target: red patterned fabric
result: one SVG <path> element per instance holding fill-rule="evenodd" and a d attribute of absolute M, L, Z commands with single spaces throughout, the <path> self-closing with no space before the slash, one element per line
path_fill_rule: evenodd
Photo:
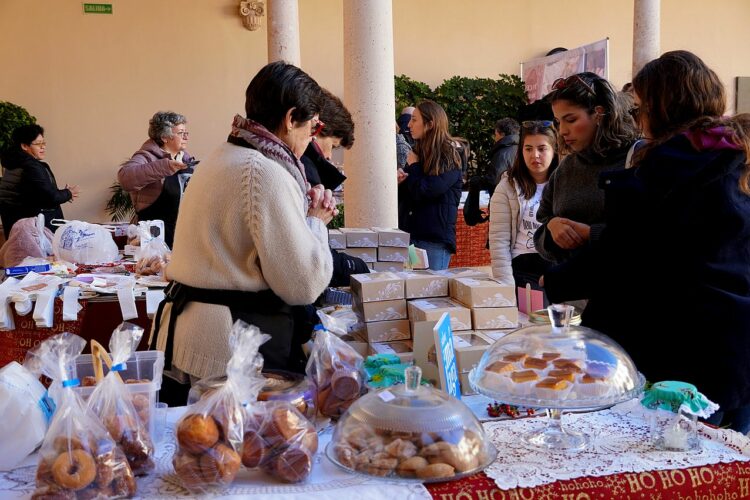
<path fill-rule="evenodd" d="M 722 463 L 691 468 L 637 473 L 624 473 L 598 477 L 587 477 L 557 482 L 532 488 L 517 488 L 510 490 L 500 490 L 492 479 L 481 473 L 454 482 L 434 483 L 425 485 L 434 499 L 443 500 L 467 500 L 471 499 L 494 500 L 545 500 L 560 499 L 569 500 L 592 499 L 659 499 L 724 500 L 750 497 L 750 462 L 733 462 L 728 464 Z"/>
<path fill-rule="evenodd" d="M 19 316 L 13 311 L 16 328 L 12 331 L 0 331 L 0 368 L 13 360 L 23 362 L 28 349 L 32 348 L 51 336 L 64 332 L 69 332 L 79 335 L 87 340 L 95 339 L 104 346 L 108 346 L 111 334 L 115 327 L 122 322 L 122 316 L 119 305 L 116 299 L 100 301 L 90 301 L 83 299 L 79 301 L 82 307 L 78 315 L 78 321 L 67 322 L 62 320 L 62 302 L 59 298 L 55 301 L 54 312 L 54 326 L 50 328 L 38 328 L 32 317 L 31 313 L 25 316 Z M 137 324 L 147 330 L 137 350 L 146 350 L 151 321 L 147 318 L 145 300 L 135 300 L 139 318 L 130 322 Z M 90 352 L 88 345 L 84 352 Z"/>
<path fill-rule="evenodd" d="M 456 229 L 456 237 L 457 249 L 456 253 L 451 260 L 450 267 L 461 267 L 484 266 L 490 265 L 490 256 L 489 251 L 486 247 L 489 227 L 489 223 L 480 224 L 472 227 L 465 225 L 463 214 L 463 210 L 459 208 Z"/>

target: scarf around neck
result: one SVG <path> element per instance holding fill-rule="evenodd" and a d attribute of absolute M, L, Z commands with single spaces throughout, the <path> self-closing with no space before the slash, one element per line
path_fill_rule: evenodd
<path fill-rule="evenodd" d="M 261 124 L 253 120 L 235 114 L 230 137 L 236 137 L 244 140 L 266 157 L 273 160 L 283 167 L 295 180 L 299 186 L 303 195 L 307 196 L 307 182 L 303 165 L 288 146 Z"/>

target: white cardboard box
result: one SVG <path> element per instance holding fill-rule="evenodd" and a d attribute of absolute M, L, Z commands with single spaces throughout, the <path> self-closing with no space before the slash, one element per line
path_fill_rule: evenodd
<path fill-rule="evenodd" d="M 451 320 L 451 329 L 454 331 L 471 330 L 471 314 L 469 309 L 458 303 L 447 298 L 426 298 L 412 300 L 407 303 L 409 318 L 412 322 L 425 321 L 435 321 L 439 320 L 443 313 L 449 313 Z"/>
<path fill-rule="evenodd" d="M 361 303 L 390 300 L 404 299 L 404 280 L 394 273 L 388 272 L 382 272 L 380 273 L 359 274 L 351 275 L 350 279 L 350 283 L 353 295 L 356 295 Z"/>
<path fill-rule="evenodd" d="M 491 308 L 515 306 L 516 302 L 515 285 L 505 284 L 491 278 L 465 277 L 455 278 L 452 283 L 451 296 L 468 307 L 475 308 Z"/>
<path fill-rule="evenodd" d="M 397 274 L 401 277 L 405 279 L 405 294 L 407 299 L 419 298 L 440 297 L 448 295 L 448 278 L 429 271 L 415 270 L 417 271 L 405 271 Z"/>

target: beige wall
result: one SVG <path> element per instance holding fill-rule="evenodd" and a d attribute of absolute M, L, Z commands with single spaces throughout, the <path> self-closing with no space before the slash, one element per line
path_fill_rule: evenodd
<path fill-rule="evenodd" d="M 70 0 L 44 1 L 0 0 L 0 98 L 26 107 L 47 130 L 48 158 L 60 184 L 79 183 L 83 190 L 80 200 L 63 207 L 67 217 L 99 221 L 105 220 L 103 208 L 119 163 L 130 156 L 145 139 L 148 119 L 156 110 L 170 109 L 187 115 L 191 134 L 189 150 L 201 159 L 226 137 L 232 114 L 243 112 L 244 89 L 252 75 L 266 62 L 266 30 L 247 32 L 237 14 L 238 0 L 111 0 L 115 15 L 83 15 L 81 2 Z M 493 77 L 499 73 L 518 73 L 520 63 L 561 45 L 569 48 L 610 37 L 610 78 L 618 87 L 630 79 L 633 0 L 466 0 L 394 0 L 395 71 L 435 86 L 453 75 Z M 683 48 L 694 51 L 719 73 L 730 94 L 730 107 L 734 107 L 734 77 L 750 75 L 750 59 L 740 48 L 750 46 L 750 0 L 716 0 L 709 9 L 703 0 L 662 0 L 662 50 Z M 342 2 L 355 0 L 299 0 L 303 67 L 323 85 L 340 94 L 343 88 Z"/>

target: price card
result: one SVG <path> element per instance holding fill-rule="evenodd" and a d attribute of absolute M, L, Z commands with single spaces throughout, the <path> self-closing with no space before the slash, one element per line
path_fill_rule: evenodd
<path fill-rule="evenodd" d="M 433 329 L 435 342 L 438 368 L 442 388 L 449 394 L 459 399 L 461 398 L 460 386 L 452 333 L 450 322 L 450 315 L 444 312 Z"/>

